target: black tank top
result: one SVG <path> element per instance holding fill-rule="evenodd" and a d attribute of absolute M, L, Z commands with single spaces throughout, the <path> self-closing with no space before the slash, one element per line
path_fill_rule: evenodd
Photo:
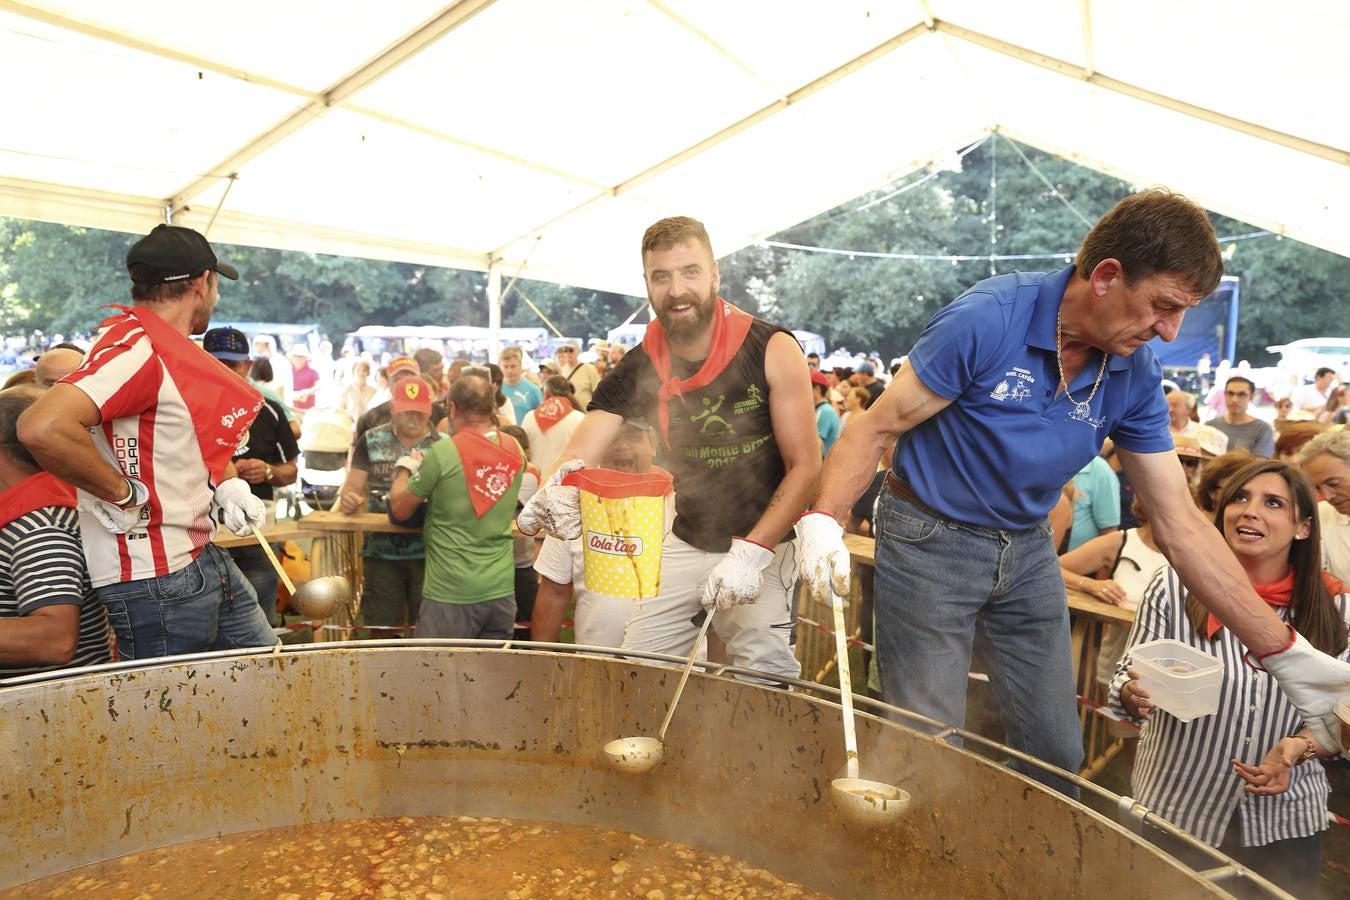
<path fill-rule="evenodd" d="M 732 537 L 745 535 L 756 524 L 786 473 L 785 466 L 773 435 L 765 363 L 766 347 L 773 334 L 787 330 L 756 318 L 738 353 L 711 384 L 669 400 L 669 446 L 661 445 L 659 463 L 674 475 L 676 506 L 675 534 L 688 543 L 708 552 L 727 552 Z M 598 385 L 590 407 L 630 418 L 641 417 L 656 427 L 659 380 L 643 347 L 639 345 Z M 687 378 L 701 367 L 672 356 L 672 376 Z"/>

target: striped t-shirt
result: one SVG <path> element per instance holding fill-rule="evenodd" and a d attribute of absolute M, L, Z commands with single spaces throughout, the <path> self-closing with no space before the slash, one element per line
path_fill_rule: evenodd
<path fill-rule="evenodd" d="M 125 475 L 142 481 L 150 491 L 139 525 L 126 534 L 110 534 L 90 515 L 81 513 L 82 532 L 90 579 L 94 587 L 172 574 L 190 563 L 212 537 L 216 527 L 210 516 L 213 491 L 184 392 L 195 389 L 193 385 L 178 385 L 137 321 L 124 317 L 102 331 L 82 366 L 63 380 L 84 392 L 100 410 L 101 424 L 89 430 L 96 448 Z M 80 500 L 91 499 L 81 490 Z"/>
<path fill-rule="evenodd" d="M 64 665 L 17 666 L 0 667 L 0 679 L 55 669 L 109 662 L 108 621 L 105 606 L 93 593 L 86 573 L 76 510 L 59 507 L 43 507 L 19 517 L 0 529 L 0 618 L 12 618 L 30 615 L 44 607 L 65 604 L 80 605 L 79 636 L 74 658 Z"/>
<path fill-rule="evenodd" d="M 1141 603 L 1122 658 L 1110 686 L 1108 704 L 1120 716 L 1129 718 L 1120 700 L 1120 690 L 1129 679 L 1130 647 L 1168 637 L 1214 656 L 1224 664 L 1218 712 L 1183 723 L 1158 707 L 1142 726 L 1132 784 L 1136 799 L 1166 820 L 1217 847 L 1235 813 L 1240 820 L 1242 847 L 1264 846 L 1275 841 L 1312 836 L 1327 828 L 1328 781 L 1322 766 L 1314 761 L 1293 767 L 1287 792 L 1270 796 L 1249 795 L 1230 764 L 1233 759 L 1257 766 L 1275 744 L 1303 729 L 1302 718 L 1271 675 L 1245 663 L 1245 647 L 1224 627 L 1210 641 L 1197 633 L 1185 611 L 1183 589 L 1174 568 L 1159 569 Z M 1340 595 L 1334 602 L 1345 619 L 1350 595 Z M 1274 610 L 1284 622 L 1289 620 L 1287 607 Z M 1350 659 L 1350 648 L 1339 658 Z"/>

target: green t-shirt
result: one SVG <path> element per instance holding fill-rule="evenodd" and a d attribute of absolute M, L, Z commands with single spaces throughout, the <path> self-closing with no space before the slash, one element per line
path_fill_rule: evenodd
<path fill-rule="evenodd" d="M 427 450 L 418 472 L 409 482 L 410 491 L 428 501 L 422 536 L 425 554 L 424 599 L 454 603 L 478 603 L 514 594 L 514 572 L 512 530 L 517 498 L 524 470 L 517 474 L 507 492 L 480 519 L 475 514 L 458 450 L 453 440 L 443 440 Z M 494 432 L 490 439 L 500 444 L 500 432 Z M 509 445 L 519 452 L 519 447 L 512 438 Z"/>

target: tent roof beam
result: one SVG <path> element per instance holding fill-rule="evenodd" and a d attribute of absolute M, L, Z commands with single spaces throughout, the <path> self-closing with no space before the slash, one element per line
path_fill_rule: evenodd
<path fill-rule="evenodd" d="M 237 174 L 240 168 L 287 136 L 376 81 L 439 40 L 492 4 L 493 0 L 459 0 L 442 10 L 435 16 L 342 78 L 281 121 L 246 144 L 210 170 L 229 177 Z M 183 208 L 196 196 L 216 182 L 220 175 L 199 177 L 170 197 L 168 204 L 175 213 Z"/>

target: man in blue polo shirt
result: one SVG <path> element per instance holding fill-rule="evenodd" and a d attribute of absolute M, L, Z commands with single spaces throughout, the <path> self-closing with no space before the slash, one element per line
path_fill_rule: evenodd
<path fill-rule="evenodd" d="M 1326 747 L 1340 749 L 1334 716 L 1335 696 L 1350 690 L 1350 667 L 1316 652 L 1284 626 L 1252 590 L 1220 536 L 1191 503 L 1170 436 L 1158 361 L 1144 344 L 1153 336 L 1174 340 L 1185 313 L 1216 287 L 1224 264 L 1204 210 L 1165 190 L 1126 197 L 1090 231 L 1072 265 L 1054 273 L 1001 275 L 978 283 L 933 318 L 891 386 L 869 410 L 854 414 L 823 471 L 815 508 L 800 518 L 801 576 L 816 597 L 848 591 L 849 562 L 840 524 L 868 482 L 886 443 L 899 439 L 875 518 L 877 652 L 885 700 L 944 722 L 962 725 L 972 643 L 979 640 L 1010 746 L 1074 773 L 1082 761 L 1066 601 L 1046 517 L 1063 488 L 1110 436 L 1154 527 L 1154 537 L 1188 586 L 1265 663 Z M 1075 797 L 1077 789 L 1061 779 L 1029 773 Z"/>

